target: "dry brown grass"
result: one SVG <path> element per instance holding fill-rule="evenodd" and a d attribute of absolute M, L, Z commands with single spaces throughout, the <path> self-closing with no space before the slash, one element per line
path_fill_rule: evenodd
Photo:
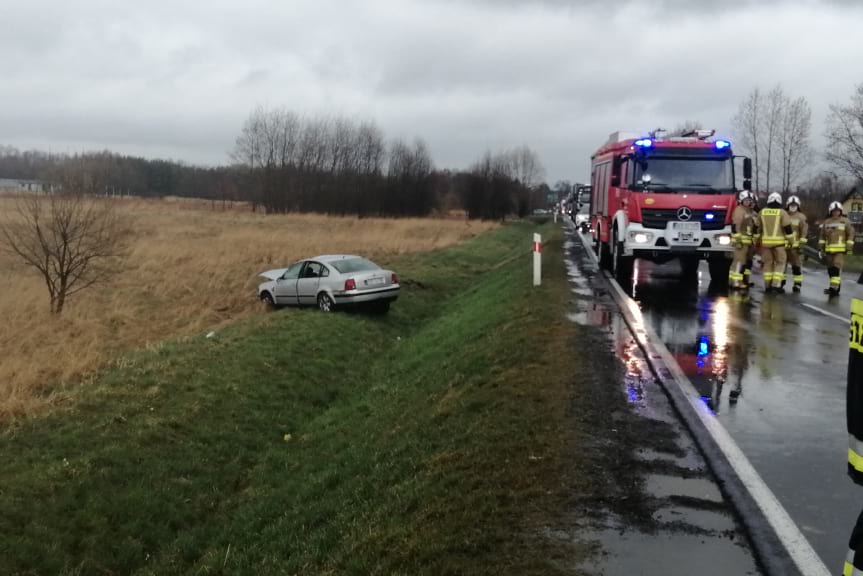
<path fill-rule="evenodd" d="M 254 296 L 258 272 L 320 253 L 360 253 L 384 263 L 396 255 L 439 248 L 457 243 L 491 228 L 495 224 L 441 219 L 373 219 L 337 218 L 318 215 L 263 216 L 238 205 L 227 211 L 213 210 L 208 202 L 118 200 L 120 209 L 129 216 L 134 228 L 134 239 L 123 271 L 107 285 L 95 287 L 72 298 L 61 318 L 49 315 L 47 292 L 38 275 L 17 263 L 9 254 L 0 255 L 0 421 L 29 414 L 67 396 L 67 391 L 125 351 L 151 345 L 167 338 L 198 333 L 262 311 Z M 0 218 L 9 217 L 15 200 L 0 196 Z"/>

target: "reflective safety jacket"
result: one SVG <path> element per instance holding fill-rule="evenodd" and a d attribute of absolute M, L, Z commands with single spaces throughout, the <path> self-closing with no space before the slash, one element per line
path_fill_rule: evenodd
<path fill-rule="evenodd" d="M 847 377 L 846 410 L 847 428 L 849 438 L 848 461 L 848 473 L 856 484 L 863 485 L 863 300 L 854 298 L 851 305 L 850 347 Z"/>
<path fill-rule="evenodd" d="M 737 246 L 751 245 L 757 232 L 757 213 L 752 209 L 739 204 L 735 208 L 732 214 L 732 242 Z"/>
<path fill-rule="evenodd" d="M 851 252 L 854 246 L 854 230 L 848 218 L 844 216 L 840 216 L 836 218 L 831 217 L 825 220 L 822 225 L 819 243 L 820 249 L 829 254 Z"/>
<path fill-rule="evenodd" d="M 760 211 L 759 215 L 760 219 L 761 239 L 762 246 L 771 247 L 784 247 L 787 243 L 791 243 L 793 230 L 790 217 L 786 211 L 780 207 L 772 207 L 768 205 Z"/>
<path fill-rule="evenodd" d="M 801 244 L 806 245 L 808 233 L 808 225 L 806 215 L 799 211 L 788 214 L 791 221 L 791 225 L 793 230 L 793 235 L 791 247 L 795 248 L 799 248 Z"/>

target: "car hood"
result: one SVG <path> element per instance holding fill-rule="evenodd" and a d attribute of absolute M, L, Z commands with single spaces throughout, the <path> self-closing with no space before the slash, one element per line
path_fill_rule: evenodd
<path fill-rule="evenodd" d="M 280 269 L 276 269 L 265 271 L 260 273 L 258 275 L 266 278 L 270 280 L 275 280 L 283 276 L 287 269 L 285 267 Z"/>

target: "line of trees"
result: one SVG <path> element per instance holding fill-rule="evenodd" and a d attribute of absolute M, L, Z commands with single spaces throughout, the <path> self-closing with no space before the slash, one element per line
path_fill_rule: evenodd
<path fill-rule="evenodd" d="M 545 198 L 538 192 L 545 172 L 536 154 L 526 146 L 497 153 L 486 152 L 466 171 L 437 170 L 428 147 L 422 139 L 387 141 L 382 131 L 372 122 L 341 118 L 306 118 L 283 108 L 267 109 L 260 107 L 253 110 L 244 123 L 231 154 L 232 165 L 207 168 L 166 160 L 155 160 L 119 155 L 106 151 L 67 155 L 0 147 L 0 178 L 40 180 L 58 189 L 94 196 L 130 195 L 140 197 L 180 196 L 222 201 L 245 201 L 266 213 L 309 212 L 365 216 L 424 216 L 437 212 L 464 209 L 471 218 L 502 219 L 512 214 L 524 215 L 536 207 L 545 206 Z"/>

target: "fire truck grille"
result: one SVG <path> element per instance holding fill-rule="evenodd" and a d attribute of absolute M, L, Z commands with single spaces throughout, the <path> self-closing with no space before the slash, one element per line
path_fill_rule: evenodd
<path fill-rule="evenodd" d="M 701 223 L 701 229 L 707 231 L 718 231 L 725 227 L 726 210 L 697 210 L 693 209 L 691 218 L 687 221 Z M 669 221 L 679 221 L 677 214 L 677 209 L 642 209 L 642 224 L 645 228 L 656 229 L 665 229 Z M 708 219 L 708 214 L 712 214 L 714 218 Z"/>

